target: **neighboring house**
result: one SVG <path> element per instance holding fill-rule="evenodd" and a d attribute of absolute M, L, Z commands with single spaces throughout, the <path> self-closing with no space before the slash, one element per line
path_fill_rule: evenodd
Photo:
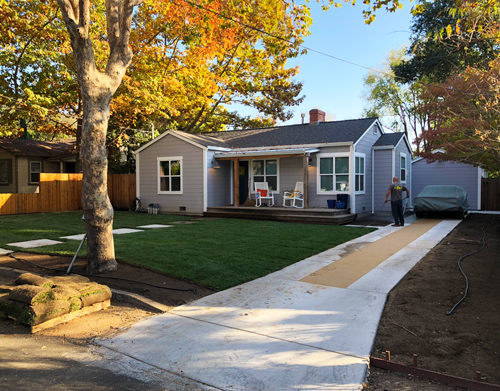
<path fill-rule="evenodd" d="M 373 167 L 374 175 L 374 194 L 376 211 L 382 210 L 384 206 L 384 201 L 393 177 L 398 177 L 401 183 L 405 185 L 410 191 L 410 198 L 407 202 L 406 207 L 410 207 L 413 205 L 411 192 L 412 182 L 411 162 L 412 154 L 410 145 L 404 133 L 392 133 L 383 135 L 373 144 L 374 163 Z M 386 207 L 385 211 L 390 211 L 390 207 Z"/>
<path fill-rule="evenodd" d="M 275 195 L 275 205 L 281 205 L 283 190 L 294 190 L 296 182 L 304 182 L 305 208 L 326 208 L 328 199 L 337 199 L 341 194 L 349 197 L 348 206 L 352 213 L 370 213 L 381 207 L 374 201 L 383 200 L 394 175 L 404 175 L 407 185 L 411 187 L 410 174 L 411 149 L 403 133 L 385 135 L 380 122 L 375 118 L 328 122 L 324 122 L 325 113 L 319 110 L 310 110 L 310 124 L 293 125 L 270 128 L 205 133 L 199 135 L 170 130 L 153 140 L 136 151 L 137 194 L 143 205 L 159 204 L 162 212 L 169 212 L 201 214 L 209 207 L 251 205 L 255 197 L 254 182 L 267 182 Z"/>
<path fill-rule="evenodd" d="M 21 139 L 0 139 L 0 193 L 35 193 L 39 191 L 39 183 L 40 173 L 75 173 L 75 140 L 66 140 L 54 142 L 50 142 Z"/>
<path fill-rule="evenodd" d="M 487 175 L 483 169 L 468 164 L 455 162 L 444 162 L 438 161 L 430 163 L 424 158 L 417 158 L 412 161 L 413 186 L 411 192 L 413 200 L 423 188 L 428 185 L 455 185 L 463 187 L 468 195 L 471 210 L 481 210 L 481 179 Z M 443 151 L 437 150 L 432 153 L 443 153 Z"/>

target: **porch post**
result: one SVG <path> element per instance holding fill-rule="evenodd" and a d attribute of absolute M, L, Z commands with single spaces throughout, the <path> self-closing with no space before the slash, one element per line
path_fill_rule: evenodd
<path fill-rule="evenodd" d="M 234 159 L 234 206 L 237 207 L 239 206 L 239 159 Z"/>
<path fill-rule="evenodd" d="M 304 208 L 309 208 L 309 188 L 308 184 L 309 178 L 308 170 L 309 162 L 309 157 L 306 153 L 303 157 L 303 172 L 304 192 L 303 196 L 304 198 Z"/>

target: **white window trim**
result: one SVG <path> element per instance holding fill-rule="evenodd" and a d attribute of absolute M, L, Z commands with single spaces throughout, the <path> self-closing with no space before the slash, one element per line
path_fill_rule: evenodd
<path fill-rule="evenodd" d="M 355 194 L 357 194 L 361 195 L 366 193 L 366 155 L 362 153 L 355 153 L 354 158 L 354 189 Z M 356 172 L 356 158 L 362 158 L 363 160 L 364 167 L 363 174 L 359 173 Z M 356 176 L 358 175 L 362 175 L 363 177 L 363 189 L 365 190 L 360 191 L 356 191 Z"/>
<path fill-rule="evenodd" d="M 29 163 L 29 184 L 32 185 L 39 185 L 40 181 L 40 179 L 38 181 L 32 181 L 32 173 L 33 175 L 32 168 L 32 163 L 39 163 L 40 167 L 40 171 L 38 173 L 40 178 L 40 174 L 42 173 L 42 161 L 34 160 L 30 160 Z"/>
<path fill-rule="evenodd" d="M 184 170 L 183 157 L 181 156 L 173 156 L 171 157 L 157 157 L 157 186 L 158 194 L 183 194 L 183 187 L 184 181 L 183 168 Z M 181 168 L 180 173 L 181 184 L 180 191 L 162 191 L 161 189 L 160 170 L 160 162 L 162 162 L 163 161 L 180 161 Z"/>
<path fill-rule="evenodd" d="M 400 152 L 399 170 L 399 174 L 398 176 L 400 180 L 400 183 L 404 183 L 405 184 L 407 183 L 408 173 L 408 161 L 407 154 L 402 152 Z M 404 166 L 405 174 L 405 179 L 404 182 L 401 178 L 402 167 L 401 166 L 401 158 L 404 157 L 405 159 L 405 168 Z"/>
<path fill-rule="evenodd" d="M 263 160 L 264 162 L 268 160 L 276 160 L 277 162 L 277 189 L 273 190 L 272 193 L 275 194 L 280 194 L 280 159 L 278 158 L 268 158 L 262 157 L 264 158 L 258 158 L 249 160 L 249 165 L 251 190 L 251 194 L 256 194 L 254 182 L 253 166 L 253 162 L 257 160 Z M 263 177 L 266 177 L 265 173 Z"/>
<path fill-rule="evenodd" d="M 351 182 L 353 178 L 351 174 L 352 166 L 351 168 L 352 163 L 351 158 L 351 153 L 347 152 L 341 153 L 329 153 L 317 154 L 317 168 L 316 172 L 317 192 L 318 195 L 326 195 L 347 194 L 351 194 L 352 184 Z M 335 158 L 338 157 L 349 157 L 349 163 L 348 165 L 349 169 L 349 173 L 340 175 L 349 175 L 349 190 L 345 191 L 335 191 L 335 185 L 336 181 L 334 180 L 334 191 L 321 191 L 321 187 L 320 160 L 322 158 Z M 336 176 L 335 171 L 335 162 L 333 167 L 334 173 L 333 172 L 334 177 Z"/>

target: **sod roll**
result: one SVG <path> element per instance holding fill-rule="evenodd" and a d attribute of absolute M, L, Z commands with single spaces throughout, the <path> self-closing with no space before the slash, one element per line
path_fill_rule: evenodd
<path fill-rule="evenodd" d="M 54 284 L 51 280 L 31 273 L 26 273 L 19 275 L 15 282 L 16 285 L 31 285 L 43 287 L 52 287 Z"/>
<path fill-rule="evenodd" d="M 11 300 L 23 303 L 30 305 L 38 303 L 42 303 L 52 299 L 53 298 L 53 294 L 50 288 L 46 287 L 42 287 L 33 285 L 19 285 L 10 291 L 8 296 L 9 300 Z"/>

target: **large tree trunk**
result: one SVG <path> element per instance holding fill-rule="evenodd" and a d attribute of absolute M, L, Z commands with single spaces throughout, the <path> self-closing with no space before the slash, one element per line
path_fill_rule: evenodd
<path fill-rule="evenodd" d="M 107 96 L 87 97 L 90 102 L 85 102 L 84 116 L 83 121 L 81 151 L 80 155 L 83 169 L 82 202 L 86 224 L 87 242 L 87 273 L 97 273 L 117 269 L 117 264 L 115 257 L 112 229 L 113 229 L 113 209 L 107 192 L 107 166 L 106 134 L 109 117 L 109 103 L 111 99 L 111 93 Z"/>
<path fill-rule="evenodd" d="M 58 0 L 63 18 L 70 37 L 77 70 L 78 79 L 82 96 L 83 112 L 82 138 L 80 156 L 83 172 L 82 201 L 86 225 L 88 254 L 87 259 L 87 272 L 94 273 L 117 269 L 112 232 L 113 218 L 113 210 L 107 193 L 107 166 L 106 135 L 110 112 L 111 100 L 132 60 L 132 52 L 128 46 L 134 6 L 140 4 L 142 0 L 106 0 L 107 39 L 109 44 L 110 52 L 105 72 L 97 70 L 90 32 L 90 0 Z"/>

